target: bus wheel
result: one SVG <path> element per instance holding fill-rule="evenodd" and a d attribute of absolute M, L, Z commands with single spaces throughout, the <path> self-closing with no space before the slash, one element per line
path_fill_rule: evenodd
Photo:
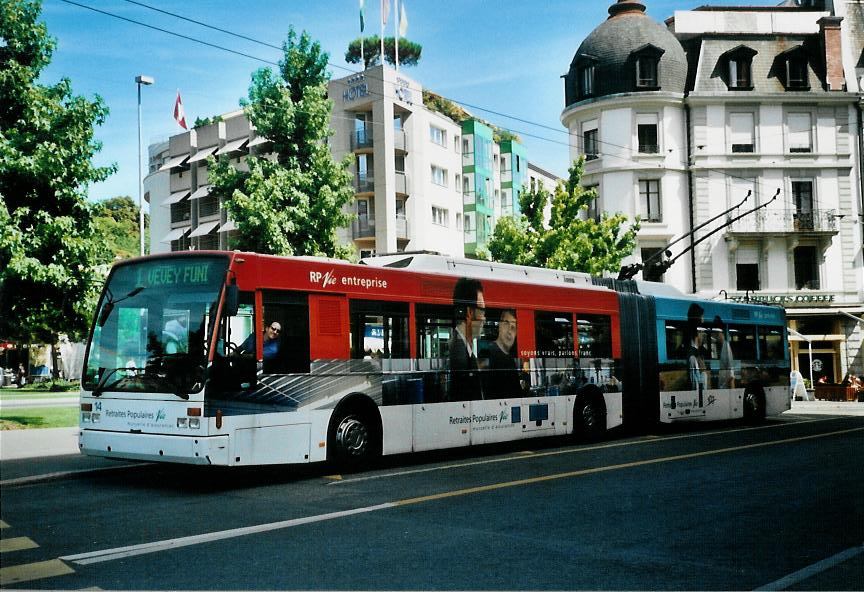
<path fill-rule="evenodd" d="M 761 389 L 746 389 L 743 401 L 743 409 L 744 421 L 748 423 L 759 423 L 765 419 L 766 411 L 765 397 Z"/>
<path fill-rule="evenodd" d="M 367 414 L 346 410 L 335 418 L 332 424 L 331 449 L 334 453 L 330 460 L 334 460 L 341 469 L 359 469 L 368 465 L 380 454 L 380 448 L 377 443 L 378 439 L 374 425 Z"/>
<path fill-rule="evenodd" d="M 582 440 L 593 441 L 599 440 L 605 433 L 606 427 L 606 411 L 601 398 L 590 394 L 581 396 L 577 400 L 574 410 L 574 433 L 576 437 Z"/>

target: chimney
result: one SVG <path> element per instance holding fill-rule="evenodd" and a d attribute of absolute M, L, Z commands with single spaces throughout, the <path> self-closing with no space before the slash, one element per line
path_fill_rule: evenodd
<path fill-rule="evenodd" d="M 821 44 L 824 52 L 827 91 L 845 91 L 845 82 L 841 50 L 841 31 L 840 24 L 844 17 L 830 16 L 824 16 L 817 21 L 820 27 Z"/>

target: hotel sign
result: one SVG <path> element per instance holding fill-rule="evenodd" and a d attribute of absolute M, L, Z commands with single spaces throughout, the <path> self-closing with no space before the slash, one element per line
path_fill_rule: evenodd
<path fill-rule="evenodd" d="M 343 91 L 343 102 L 350 102 L 365 97 L 369 96 L 369 91 L 367 82 L 365 80 L 365 74 L 360 73 L 347 79 L 346 82 L 348 88 Z"/>
<path fill-rule="evenodd" d="M 397 99 L 410 105 L 413 105 L 413 95 L 408 81 L 397 76 L 396 81 L 396 85 L 395 94 Z"/>

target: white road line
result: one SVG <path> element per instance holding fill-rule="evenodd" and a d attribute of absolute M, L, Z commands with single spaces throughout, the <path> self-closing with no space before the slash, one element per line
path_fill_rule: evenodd
<path fill-rule="evenodd" d="M 784 590 L 805 580 L 820 574 L 863 553 L 864 553 L 864 546 L 851 548 L 797 571 L 771 583 L 755 589 L 758 591 L 769 590 L 767 591 L 780 590 Z"/>
<path fill-rule="evenodd" d="M 45 480 L 49 480 L 60 479 L 80 474 L 96 473 L 121 469 L 128 469 L 132 467 L 141 467 L 155 464 L 156 463 L 140 463 L 133 465 L 123 465 L 66 471 L 56 472 L 4 480 L 0 481 L 0 487 L 5 487 L 23 485 L 41 482 Z"/>
<path fill-rule="evenodd" d="M 765 426 L 757 426 L 695 434 L 688 434 L 664 437 L 650 436 L 640 440 L 605 444 L 576 448 L 572 448 L 542 452 L 532 451 L 529 455 L 524 452 L 517 452 L 515 456 L 510 456 L 437 466 L 378 474 L 328 481 L 327 486 L 352 484 L 358 482 L 411 475 L 505 462 L 533 459 L 540 457 L 573 454 L 605 449 L 644 444 L 651 444 L 684 439 L 729 434 L 739 432 L 766 429 L 819 422 L 831 421 L 839 418 L 819 418 L 789 421 Z"/>
<path fill-rule="evenodd" d="M 383 504 L 277 522 L 214 532 L 173 539 L 116 548 L 60 557 L 61 560 L 81 565 L 86 565 L 98 563 L 171 549 L 211 542 L 319 522 L 396 507 L 396 503 L 389 502 Z"/>

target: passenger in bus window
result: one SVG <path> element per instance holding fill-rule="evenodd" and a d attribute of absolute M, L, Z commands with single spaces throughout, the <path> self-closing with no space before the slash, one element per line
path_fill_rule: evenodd
<path fill-rule="evenodd" d="M 453 294 L 455 330 L 449 345 L 450 378 L 449 399 L 453 401 L 463 401 L 483 398 L 483 394 L 477 358 L 474 349 L 474 340 L 480 337 L 485 316 L 485 304 L 482 285 L 479 280 L 470 278 L 460 278 L 455 285 Z"/>
<path fill-rule="evenodd" d="M 512 350 L 516 339 L 517 329 L 516 311 L 512 309 L 505 309 L 500 315 L 497 338 L 488 348 L 489 364 L 488 380 L 484 392 L 487 398 L 505 398 L 522 396 L 519 372 Z"/>
<path fill-rule="evenodd" d="M 269 361 L 275 358 L 279 351 L 279 347 L 280 343 L 279 338 L 281 334 L 281 324 L 273 320 L 265 329 L 263 333 L 263 353 L 264 361 Z M 254 333 L 252 333 L 244 341 L 237 350 L 237 354 L 241 354 L 250 352 L 254 353 L 255 349 Z"/>
<path fill-rule="evenodd" d="M 704 309 L 696 303 L 692 303 L 688 310 L 688 334 L 689 342 L 688 355 L 689 377 L 689 388 L 692 390 L 699 390 L 706 389 L 708 384 L 708 374 L 703 355 L 704 349 L 702 341 L 702 335 L 699 328 L 703 321 Z"/>
<path fill-rule="evenodd" d="M 731 346 L 726 338 L 726 328 L 725 324 L 719 316 L 715 316 L 714 323 L 716 330 L 712 334 L 716 340 L 716 344 L 719 351 L 719 361 L 718 388 L 735 388 L 734 361 Z"/>

